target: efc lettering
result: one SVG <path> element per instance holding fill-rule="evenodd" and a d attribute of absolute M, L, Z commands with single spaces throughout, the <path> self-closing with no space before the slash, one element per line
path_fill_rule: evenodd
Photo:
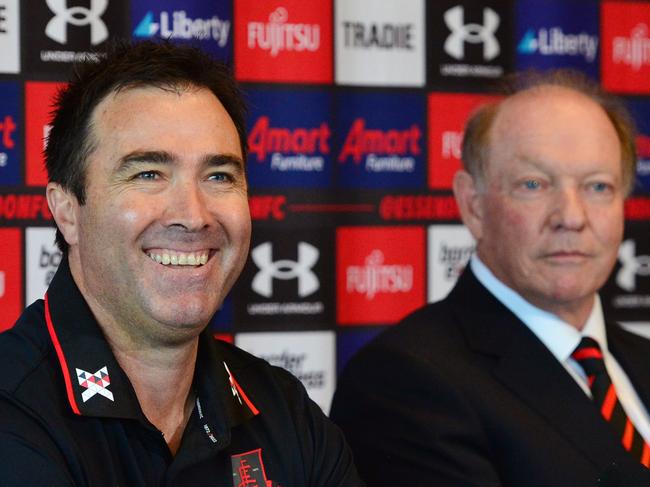
<path fill-rule="evenodd" d="M 365 121 L 363 118 L 357 118 L 354 121 L 346 137 L 344 145 L 338 157 L 338 161 L 342 163 L 346 161 L 348 157 L 352 157 L 353 161 L 357 164 L 359 164 L 363 155 L 372 154 L 396 154 L 403 155 L 409 153 L 413 155 L 418 155 L 421 153 L 420 140 L 422 133 L 419 127 L 415 123 L 408 129 L 400 130 L 392 129 L 385 131 L 378 129 L 365 129 Z"/>
<path fill-rule="evenodd" d="M 279 152 L 287 153 L 313 154 L 317 152 L 327 155 L 330 151 L 329 140 L 331 132 L 327 123 L 323 122 L 319 127 L 310 129 L 302 128 L 292 129 L 271 127 L 269 117 L 264 115 L 257 120 L 249 135 L 248 142 L 250 153 L 256 155 L 258 162 L 264 161 L 269 153 Z"/>
<path fill-rule="evenodd" d="M 251 217 L 254 220 L 267 220 L 271 219 L 276 220 L 284 220 L 286 215 L 285 216 L 284 206 L 286 202 L 286 196 L 257 195 L 249 197 L 249 205 Z"/>

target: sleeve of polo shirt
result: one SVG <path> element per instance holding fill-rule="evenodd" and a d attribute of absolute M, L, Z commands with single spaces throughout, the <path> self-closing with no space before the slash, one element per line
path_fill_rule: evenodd
<path fill-rule="evenodd" d="M 74 483 L 67 472 L 62 455 L 51 438 L 35 419 L 4 399 L 0 399 L 0 484 L 5 487 L 43 486 L 54 487 L 73 487 Z"/>
<path fill-rule="evenodd" d="M 306 485 L 310 487 L 353 487 L 366 485 L 360 478 L 354 465 L 352 454 L 340 429 L 327 418 L 318 405 L 309 398 L 303 385 L 294 377 L 282 370 L 288 381 L 285 385 L 290 407 L 293 408 L 293 415 L 305 463 L 305 467 L 308 477 Z"/>

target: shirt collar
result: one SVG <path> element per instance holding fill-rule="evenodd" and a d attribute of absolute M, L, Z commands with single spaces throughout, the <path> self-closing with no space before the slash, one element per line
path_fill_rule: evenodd
<path fill-rule="evenodd" d="M 594 305 L 582 331 L 578 330 L 555 315 L 533 305 L 527 301 L 519 294 L 497 279 L 494 275 L 475 253 L 470 260 L 470 268 L 481 284 L 529 328 L 560 362 L 565 362 L 571 355 L 580 342 L 582 336 L 589 336 L 597 340 L 603 349 L 607 349 L 607 344 L 603 311 L 599 295 L 595 296 Z"/>
<path fill-rule="evenodd" d="M 129 378 L 118 363 L 91 311 L 71 275 L 68 260 L 64 256 L 46 294 L 45 303 L 46 325 L 63 374 L 68 401 L 73 412 L 77 415 L 135 419 L 149 424 L 142 411 Z M 194 381 L 201 413 L 212 426 L 212 430 L 221 435 L 229 434 L 229 428 L 246 420 L 259 413 L 220 356 L 211 334 L 207 328 L 200 337 Z"/>

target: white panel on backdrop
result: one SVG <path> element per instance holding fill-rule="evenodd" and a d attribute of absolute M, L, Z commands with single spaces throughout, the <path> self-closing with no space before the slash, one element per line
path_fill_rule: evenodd
<path fill-rule="evenodd" d="M 55 228 L 26 228 L 26 304 L 30 304 L 37 299 L 42 299 L 56 271 L 61 260 L 62 254 L 54 242 L 55 236 Z"/>
<path fill-rule="evenodd" d="M 475 242 L 468 229 L 463 225 L 431 225 L 428 231 L 428 302 L 433 302 L 444 298 L 449 292 L 455 283 L 458 277 L 465 267 L 475 247 Z"/>
<path fill-rule="evenodd" d="M 19 0 L 0 0 L 0 73 L 18 73 L 20 70 L 20 43 L 19 20 Z"/>
<path fill-rule="evenodd" d="M 335 20 L 336 72 L 336 80 L 337 84 L 362 85 L 424 86 L 425 81 L 425 0 L 336 0 Z"/>
<path fill-rule="evenodd" d="M 247 351 L 266 360 L 270 363 L 284 368 L 300 379 L 310 396 L 327 415 L 329 411 L 335 386 L 335 333 L 331 331 L 319 331 L 317 332 L 278 332 L 240 333 L 235 336 L 235 344 Z"/>

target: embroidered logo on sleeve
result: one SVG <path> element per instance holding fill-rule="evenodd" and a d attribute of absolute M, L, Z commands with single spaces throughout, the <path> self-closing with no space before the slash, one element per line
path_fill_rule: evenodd
<path fill-rule="evenodd" d="M 257 449 L 252 451 L 236 455 L 231 455 L 233 482 L 233 487 L 282 487 L 273 481 L 267 479 L 261 453 L 262 449 Z"/>
<path fill-rule="evenodd" d="M 78 368 L 76 368 L 77 377 L 80 386 L 86 389 L 82 394 L 82 398 L 84 403 L 94 395 L 99 394 L 114 402 L 114 397 L 111 391 L 107 389 L 110 384 L 110 379 L 106 365 L 94 373 L 91 373 Z"/>

